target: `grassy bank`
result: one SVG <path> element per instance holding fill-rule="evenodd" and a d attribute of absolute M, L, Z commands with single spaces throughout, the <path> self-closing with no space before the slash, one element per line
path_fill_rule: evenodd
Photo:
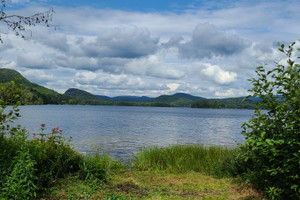
<path fill-rule="evenodd" d="M 79 174 L 74 174 L 60 180 L 44 194 L 43 199 L 209 199 L 213 200 L 217 199 L 256 200 L 262 199 L 262 195 L 250 186 L 243 183 L 240 179 L 231 177 L 224 167 L 228 156 L 235 152 L 235 149 L 214 146 L 208 147 L 192 145 L 190 146 L 173 146 L 162 148 L 154 147 L 145 149 L 135 156 L 129 170 L 124 168 L 111 161 L 106 156 L 98 157 L 89 157 L 94 164 L 98 160 L 108 160 L 103 163 L 114 163 L 114 164 L 107 168 L 107 178 L 104 182 L 98 177 L 93 175 L 85 179 L 81 179 Z"/>
<path fill-rule="evenodd" d="M 192 171 L 206 174 L 215 175 L 225 175 L 223 164 L 224 159 L 234 152 L 235 150 L 231 148 L 217 146 L 213 146 L 185 145 L 178 145 L 165 148 L 153 147 L 145 149 L 136 155 L 132 166 L 136 169 L 145 171 L 146 170 L 152 170 L 157 171 L 161 170 L 169 172 L 179 172 L 179 173 Z"/>
<path fill-rule="evenodd" d="M 106 183 L 100 183 L 94 180 L 81 180 L 75 176 L 71 176 L 61 180 L 44 195 L 42 199 L 99 199 L 116 200 L 139 199 L 153 199 L 157 200 L 162 199 L 193 199 L 216 200 L 262 200 L 262 195 L 250 186 L 245 184 L 237 179 L 231 178 L 216 178 L 196 172 L 176 173 L 145 171 L 139 171 L 133 170 L 115 174 L 110 176 Z"/>
<path fill-rule="evenodd" d="M 33 139 L 27 140 L 23 132 L 5 137 L 0 138 L 1 155 L 0 159 L 1 163 L 0 167 L 1 176 L 0 180 L 1 188 L 0 199 L 108 199 L 112 200 L 133 199 L 225 199 L 247 200 L 262 199 L 262 195 L 250 186 L 243 183 L 240 179 L 232 177 L 231 170 L 236 162 L 229 162 L 237 150 L 224 147 L 211 146 L 209 147 L 192 145 L 188 146 L 171 146 L 163 148 L 154 147 L 145 149 L 135 156 L 127 168 L 121 163 L 116 161 L 106 154 L 99 152 L 95 155 L 82 156 L 73 149 L 69 142 L 65 140 L 60 129 L 56 127 L 49 134 L 45 130 L 45 125 L 41 126 L 41 132 L 35 135 Z"/>

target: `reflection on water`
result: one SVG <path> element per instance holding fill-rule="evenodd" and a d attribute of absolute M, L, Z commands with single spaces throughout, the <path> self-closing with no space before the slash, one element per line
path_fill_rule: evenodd
<path fill-rule="evenodd" d="M 22 118 L 19 119 L 19 123 L 26 127 L 31 132 L 38 132 L 40 124 L 45 123 L 50 130 L 53 127 L 57 126 L 64 130 L 65 137 L 73 136 L 72 143 L 77 150 L 84 153 L 94 153 L 100 146 L 102 150 L 109 153 L 116 158 L 122 160 L 126 160 L 143 148 L 149 146 L 164 146 L 176 144 L 193 144 L 234 146 L 239 142 L 243 142 L 245 138 L 241 134 L 241 127 L 242 123 L 248 120 L 253 115 L 253 110 L 223 109 L 202 109 L 180 108 L 129 107 L 99 106 L 77 106 L 55 105 L 49 105 L 45 106 L 21 106 L 21 112 Z"/>

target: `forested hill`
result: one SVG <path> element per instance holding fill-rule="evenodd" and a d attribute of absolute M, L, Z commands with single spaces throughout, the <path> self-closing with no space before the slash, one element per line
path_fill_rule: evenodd
<path fill-rule="evenodd" d="M 182 93 L 178 93 L 171 95 L 162 95 L 158 97 L 154 98 L 144 96 L 138 97 L 140 96 L 124 96 L 110 97 L 102 95 L 95 95 L 85 91 L 79 89 L 71 88 L 66 91 L 65 94 L 74 97 L 79 98 L 86 101 L 94 101 L 101 102 L 107 104 L 113 105 L 142 106 L 166 106 L 181 107 L 204 108 L 242 108 L 251 109 L 255 107 L 255 103 L 258 100 L 252 99 L 248 99 L 250 100 L 243 101 L 243 97 L 234 98 L 218 99 L 206 99 L 202 97 L 199 97 L 188 94 Z"/>
<path fill-rule="evenodd" d="M 22 94 L 23 92 L 22 104 L 78 104 L 101 105 L 138 106 L 154 106 L 163 107 L 167 106 L 201 108 L 244 108 L 251 109 L 255 107 L 255 103 L 259 99 L 250 99 L 243 101 L 243 97 L 222 99 L 208 99 L 183 93 L 178 93 L 171 95 L 162 95 L 155 98 L 151 98 L 146 96 L 124 96 L 110 97 L 102 95 L 95 95 L 83 90 L 72 88 L 68 89 L 63 95 L 55 91 L 31 82 L 25 78 L 16 70 L 0 68 L 0 82 L 4 87 L 8 83 L 18 78 L 17 84 L 22 85 Z"/>
<path fill-rule="evenodd" d="M 10 69 L 0 68 L 0 83 L 5 83 L 15 80 L 18 76 L 19 81 L 18 82 L 25 85 L 28 85 L 33 84 L 25 78 L 18 72 L 14 70 Z"/>
<path fill-rule="evenodd" d="M 25 78 L 18 72 L 14 70 L 10 69 L 0 68 L 0 82 L 4 86 L 8 84 L 9 82 L 17 80 L 16 83 L 22 85 L 21 90 L 22 88 L 22 96 L 21 103 L 24 104 L 58 104 L 75 103 L 77 104 L 82 103 L 80 100 L 69 97 L 65 95 L 63 95 L 55 91 L 39 85 L 31 82 Z"/>

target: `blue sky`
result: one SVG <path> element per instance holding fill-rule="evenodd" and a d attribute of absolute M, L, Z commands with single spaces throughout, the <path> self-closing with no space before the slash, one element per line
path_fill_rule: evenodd
<path fill-rule="evenodd" d="M 151 0 L 153 1 L 145 0 L 91 0 L 87 1 L 83 0 L 78 0 L 74 1 L 68 0 L 58 0 L 44 1 L 42 0 L 38 1 L 14 1 L 19 4 L 16 6 L 25 6 L 29 3 L 34 4 L 46 6 L 52 6 L 75 7 L 89 6 L 91 7 L 105 9 L 114 9 L 131 11 L 154 12 L 182 12 L 186 10 L 195 9 L 200 7 L 204 7 L 210 10 L 221 9 L 225 7 L 229 7 L 239 2 L 235 0 L 178 0 Z M 256 2 L 256 0 L 251 0 L 252 4 Z"/>
<path fill-rule="evenodd" d="M 266 63 L 270 68 L 275 62 L 284 58 L 277 50 L 277 42 L 288 43 L 299 39 L 300 1 L 294 0 L 281 0 L 207 1 L 176 1 L 172 0 L 150 1 L 137 0 L 67 1 L 60 0 L 50 1 L 13 0 L 4 10 L 8 13 L 16 13 L 24 15 L 31 15 L 51 8 L 55 10 L 52 23 L 59 26 L 59 30 L 55 30 L 42 26 L 28 27 L 25 40 L 15 36 L 5 25 L 0 23 L 0 33 L 5 42 L 0 45 L 0 67 L 16 69 L 31 81 L 50 88 L 62 93 L 70 87 L 83 89 L 95 94 L 113 96 L 121 95 L 158 96 L 162 94 L 173 94 L 177 92 L 184 92 L 199 96 L 214 98 L 221 98 L 247 95 L 250 85 L 247 79 L 254 76 L 255 67 Z"/>

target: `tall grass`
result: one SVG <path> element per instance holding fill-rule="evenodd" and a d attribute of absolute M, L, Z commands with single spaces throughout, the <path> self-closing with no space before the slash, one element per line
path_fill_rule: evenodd
<path fill-rule="evenodd" d="M 234 152 L 233 148 L 214 146 L 184 145 L 174 145 L 176 146 L 162 147 L 152 147 L 144 149 L 140 153 L 135 155 L 134 159 L 132 164 L 135 169 L 140 170 L 165 170 L 171 172 L 185 172 L 192 171 L 199 172 L 207 174 L 220 176 L 225 174 L 223 165 L 224 161 L 230 154 Z"/>

